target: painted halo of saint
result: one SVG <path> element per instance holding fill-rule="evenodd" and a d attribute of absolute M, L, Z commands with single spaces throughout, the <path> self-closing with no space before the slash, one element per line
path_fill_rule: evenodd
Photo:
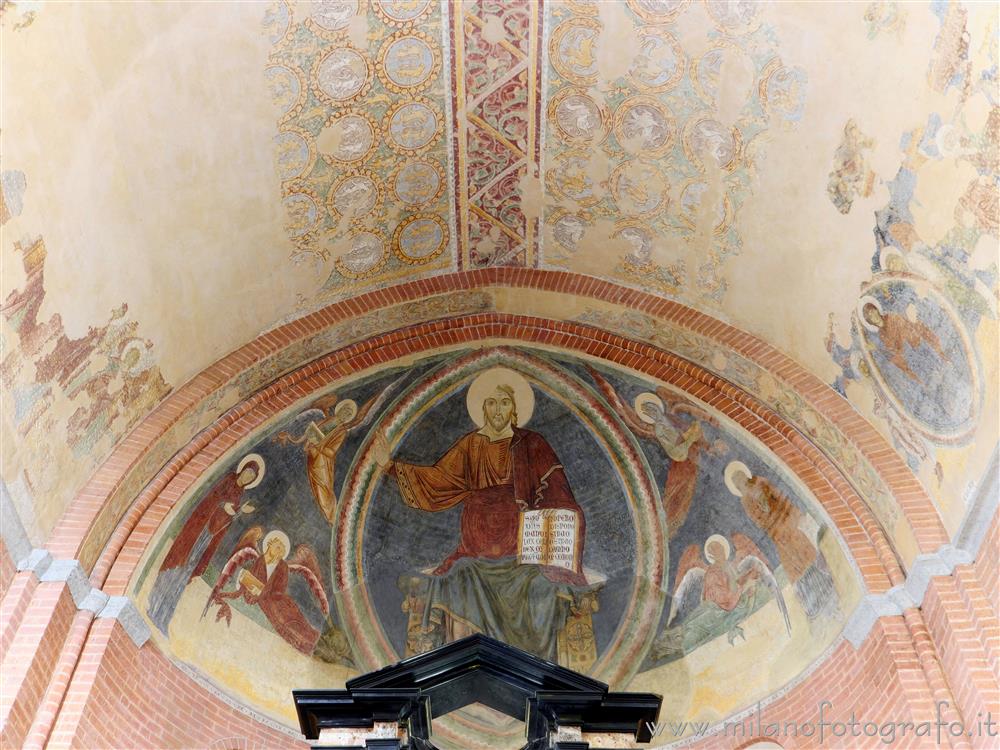
<path fill-rule="evenodd" d="M 602 582 L 589 583 L 581 565 L 587 524 L 559 459 L 546 439 L 539 433 L 522 428 L 534 409 L 534 393 L 523 375 L 499 366 L 479 374 L 471 383 L 465 400 L 475 428 L 461 437 L 432 465 L 419 465 L 391 458 L 384 434 L 376 437 L 376 460 L 396 484 L 406 506 L 433 513 L 462 505 L 458 545 L 438 565 L 406 577 L 399 582 L 410 606 L 419 606 L 422 620 L 417 633 L 408 633 L 408 641 L 419 636 L 419 644 L 408 644 L 408 650 L 424 650 L 473 632 L 481 632 L 556 662 L 558 634 L 568 619 L 574 602 L 594 593 Z M 572 563 L 525 563 L 522 529 L 528 517 L 537 511 L 532 520 L 551 518 L 574 525 Z"/>
<path fill-rule="evenodd" d="M 725 483 L 730 492 L 738 498 L 748 518 L 766 534 L 774 544 L 782 567 L 789 581 L 793 585 L 807 617 L 811 620 L 820 615 L 834 615 L 838 608 L 838 597 L 827 561 L 818 544 L 822 532 L 811 517 L 763 476 L 754 476 L 748 467 L 740 461 L 731 461 L 724 471 Z"/>

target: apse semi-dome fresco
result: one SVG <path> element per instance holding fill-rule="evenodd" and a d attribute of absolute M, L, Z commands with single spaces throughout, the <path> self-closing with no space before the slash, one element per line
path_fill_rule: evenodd
<path fill-rule="evenodd" d="M 447 351 L 362 377 L 309 397 L 239 443 L 174 510 L 135 579 L 136 598 L 164 649 L 199 678 L 275 721 L 295 724 L 286 686 L 342 687 L 346 680 L 479 631 L 620 688 L 664 694 L 679 717 L 717 720 L 785 686 L 824 655 L 861 595 L 857 570 L 835 528 L 810 492 L 763 446 L 724 415 L 661 383 L 556 350 L 498 346 Z M 464 747 L 491 747 L 498 732 L 517 744 L 517 724 L 467 710 L 436 731 Z"/>
<path fill-rule="evenodd" d="M 996 696 L 996 581 L 998 436 L 1000 432 L 998 7 L 975 1 L 755 2 L 751 0 L 270 0 L 266 2 L 48 3 L 2 2 L 3 164 L 0 174 L 0 511 L 3 680 L 0 745 L 34 747 L 304 747 L 291 689 L 342 688 L 353 678 L 479 632 L 622 690 L 663 695 L 663 721 L 703 722 L 708 740 L 691 726 L 651 744 L 714 747 L 726 723 L 760 715 L 801 719 L 829 695 L 841 715 L 870 706 L 882 719 L 920 720 L 943 701 L 949 722 L 990 711 Z M 434 720 L 434 742 L 450 750 L 523 746 L 524 724 L 477 703 Z M 42 638 L 21 623 L 48 623 Z"/>

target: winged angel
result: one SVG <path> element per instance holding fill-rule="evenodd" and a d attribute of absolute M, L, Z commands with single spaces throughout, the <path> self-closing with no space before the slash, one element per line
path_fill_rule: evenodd
<path fill-rule="evenodd" d="M 265 537 L 262 526 L 254 526 L 244 533 L 226 564 L 213 589 L 202 613 L 203 618 L 213 604 L 219 605 L 216 621 L 225 618 L 227 625 L 231 624 L 232 613 L 227 600 L 241 598 L 249 604 L 258 606 L 278 634 L 291 645 L 304 654 L 312 655 L 320 638 L 320 631 L 310 624 L 298 604 L 288 592 L 290 575 L 297 574 L 304 578 L 324 615 L 329 616 L 329 603 L 321 582 L 321 575 L 315 554 L 308 544 L 299 544 L 289 558 L 290 544 L 287 534 L 279 530 L 272 530 Z M 237 584 L 236 590 L 225 591 L 226 586 L 235 575 Z"/>
<path fill-rule="evenodd" d="M 315 401 L 309 409 L 298 415 L 297 419 L 309 418 L 309 422 L 302 434 L 297 437 L 286 431 L 279 433 L 273 440 L 285 445 L 289 444 L 302 445 L 305 453 L 308 479 L 317 505 L 332 526 L 337 500 L 334 484 L 337 453 L 350 434 L 369 425 L 403 378 L 394 381 L 379 394 L 369 400 L 359 409 L 357 403 L 350 399 L 340 400 L 336 394 L 329 394 Z"/>
<path fill-rule="evenodd" d="M 637 437 L 656 441 L 671 460 L 662 495 L 670 539 L 677 534 L 688 515 L 696 488 L 700 457 L 703 453 L 720 454 L 727 452 L 728 448 L 724 442 L 718 441 L 710 444 L 705 438 L 702 429 L 703 422 L 715 425 L 716 421 L 709 413 L 662 387 L 658 387 L 655 393 L 642 393 L 635 400 L 634 406 L 625 403 L 610 383 L 593 369 L 588 368 L 603 396 Z"/>
<path fill-rule="evenodd" d="M 697 544 L 689 546 L 680 559 L 667 628 L 653 643 L 651 656 L 657 660 L 671 660 L 689 653 L 704 643 L 724 633 L 731 646 L 738 638 L 746 639 L 740 623 L 762 605 L 769 596 L 775 599 L 782 614 L 787 632 L 791 634 L 791 625 L 787 607 L 779 586 L 762 553 L 749 538 L 741 534 L 733 534 L 732 548 L 724 536 L 716 534 L 709 537 L 704 546 L 704 558 Z"/>

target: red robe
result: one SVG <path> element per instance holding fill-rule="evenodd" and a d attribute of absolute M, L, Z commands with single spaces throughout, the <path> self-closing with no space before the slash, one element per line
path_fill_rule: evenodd
<path fill-rule="evenodd" d="M 733 565 L 724 563 L 715 563 L 706 567 L 703 582 L 703 601 L 713 602 L 723 610 L 728 612 L 733 610 L 738 604 L 742 595 L 742 591 L 737 574 Z"/>
<path fill-rule="evenodd" d="M 190 576 L 190 581 L 201 575 L 206 569 L 235 515 L 229 515 L 225 509 L 226 503 L 232 503 L 235 513 L 239 513 L 240 503 L 245 489 L 237 483 L 237 473 L 229 473 L 220 480 L 200 502 L 184 524 L 160 567 L 160 572 L 185 565 L 202 530 L 206 528 L 211 536 L 208 545 Z"/>
<path fill-rule="evenodd" d="M 445 510 L 462 502 L 461 538 L 457 549 L 448 556 L 435 571 L 435 575 L 444 575 L 457 560 L 466 557 L 496 559 L 516 556 L 518 551 L 520 499 L 531 509 L 557 508 L 574 510 L 578 515 L 577 559 L 581 561 L 585 530 L 584 514 L 574 498 L 563 469 L 551 447 L 541 434 L 513 427 L 513 437 L 494 441 L 479 431 L 462 436 L 433 466 L 419 466 L 396 461 L 390 472 L 395 476 L 405 502 L 412 507 L 433 512 Z M 580 585 L 587 583 L 582 570 L 571 571 L 543 565 L 543 572 L 550 580 Z"/>
<path fill-rule="evenodd" d="M 251 574 L 265 584 L 259 596 L 254 596 L 246 587 L 241 585 L 240 590 L 247 602 L 259 606 L 276 632 L 296 649 L 307 655 L 311 655 L 315 648 L 320 635 L 319 631 L 309 623 L 294 600 L 287 592 L 289 577 L 289 565 L 283 560 L 278 561 L 268 578 L 266 564 L 262 554 L 249 569 Z"/>
<path fill-rule="evenodd" d="M 748 517 L 768 535 L 775 545 L 782 565 L 790 581 L 795 584 L 816 561 L 817 550 L 814 544 L 799 527 L 803 514 L 792 502 L 762 477 L 753 477 L 748 480 L 746 489 L 741 498 L 741 503 Z"/>

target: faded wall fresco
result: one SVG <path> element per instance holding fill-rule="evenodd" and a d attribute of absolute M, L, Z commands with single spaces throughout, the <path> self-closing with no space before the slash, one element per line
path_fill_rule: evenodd
<path fill-rule="evenodd" d="M 4 479 L 13 485 L 20 512 L 36 542 L 41 542 L 52 528 L 80 480 L 86 476 L 129 429 L 171 391 L 156 365 L 151 341 L 140 336 L 138 322 L 129 318 L 127 304 L 112 310 L 105 323 L 89 327 L 81 338 L 68 335 L 59 312 L 43 319 L 41 312 L 46 296 L 45 279 L 46 247 L 42 237 L 14 241 L 12 247 L 3 247 L 5 265 L 20 262 L 26 280 L 21 288 L 10 291 L 0 304 L 0 381 L 4 390 L 2 418 L 5 432 L 3 463 Z M 21 213 L 26 177 L 15 171 L 1 174 L 3 187 L 0 226 Z"/>
<path fill-rule="evenodd" d="M 802 117 L 808 86 L 806 71 L 782 64 L 777 33 L 763 18 L 766 5 L 752 2 L 693 4 L 652 0 L 631 0 L 627 3 L 573 2 L 548 4 L 549 22 L 546 184 L 548 189 L 546 262 L 558 267 L 576 267 L 583 261 L 605 275 L 661 293 L 719 300 L 727 288 L 724 260 L 743 248 L 737 217 L 752 186 L 760 148 L 770 127 L 791 127 Z"/>
<path fill-rule="evenodd" d="M 941 108 L 899 139 L 902 160 L 896 173 L 885 178 L 889 201 L 875 212 L 871 277 L 862 283 L 850 321 L 850 339 L 838 339 L 834 329 L 837 315 L 831 313 L 826 346 L 841 372 L 832 383 L 837 390 L 868 411 L 937 500 L 947 523 L 954 529 L 977 474 L 968 474 L 995 447 L 997 436 L 997 314 L 1000 158 L 997 143 L 1000 126 L 1000 105 L 998 101 L 996 13 L 986 36 L 970 36 L 969 11 L 959 3 L 938 3 L 932 9 L 940 24 L 929 58 L 926 83 L 930 90 L 942 96 Z M 845 128 L 845 143 L 837 153 L 839 184 L 834 200 L 845 214 L 850 208 L 850 193 L 878 179 L 864 162 L 863 149 L 872 145 L 850 121 Z M 882 7 L 879 18 L 890 11 Z"/>
<path fill-rule="evenodd" d="M 5 156 L 17 169 L 2 173 L 5 225 L 3 298 L 26 287 L 26 275 L 15 240 L 25 247 L 42 234 L 48 255 L 41 321 L 59 313 L 69 341 L 83 340 L 123 304 L 163 382 L 178 385 L 265 330 L 336 299 L 424 275 L 506 264 L 575 271 L 678 299 L 760 337 L 844 393 L 910 460 L 953 531 L 996 439 L 995 192 L 995 9 L 986 4 L 663 2 L 469 2 L 334 0 L 313 3 L 141 4 L 4 4 L 9 116 L 5 117 Z M 906 561 L 915 553 L 893 502 L 863 462 L 846 467 L 895 538 Z M 188 435 L 239 397 L 230 387 L 173 433 L 128 485 L 133 491 Z M 770 393 L 842 457 L 852 450 L 786 391 Z M 290 352 L 240 380 L 238 392 L 299 364 Z M 90 469 L 76 464 L 46 481 L 61 484 L 58 503 L 66 503 Z M 46 442 L 17 451 L 35 478 L 49 475 Z M 866 295 L 883 308 L 889 329 L 873 330 L 862 315 Z M 551 317 L 615 318 L 571 300 Z M 536 305 L 520 291 L 497 305 L 511 311 Z M 77 406 L 55 415 L 57 433 L 69 432 Z M 933 405 L 954 383 L 963 403 Z M 315 357 L 332 334 L 299 349 Z M 5 334 L 5 356 L 21 344 Z"/>
<path fill-rule="evenodd" d="M 132 584 L 157 641 L 191 670 L 277 721 L 294 724 L 283 685 L 330 685 L 474 632 L 483 632 L 623 688 L 636 685 L 668 694 L 687 715 L 720 717 L 772 692 L 809 667 L 835 638 L 860 595 L 856 574 L 822 511 L 778 463 L 720 416 L 668 389 L 555 352 L 504 347 L 439 354 L 346 383 L 287 413 L 230 454 L 172 514 Z M 516 731 L 475 710 L 445 729 L 455 742 L 487 743 L 491 733 Z M 703 680 L 724 680 L 728 666 L 751 660 L 763 667 L 739 689 L 700 699 Z M 250 642 L 267 645 L 268 660 L 238 658 Z"/>
<path fill-rule="evenodd" d="M 317 260 L 323 268 L 328 260 L 334 265 L 321 290 L 341 293 L 359 280 L 385 280 L 449 266 L 452 262 L 451 211 L 447 132 L 451 112 L 442 107 L 449 73 L 442 65 L 442 32 L 448 28 L 441 4 L 428 0 L 412 3 L 374 3 L 370 9 L 366 0 L 291 5 L 281 0 L 269 7 L 263 23 L 274 46 L 265 75 L 275 104 L 280 107 L 279 131 L 274 142 L 289 236 L 294 246 L 293 261 Z"/>

